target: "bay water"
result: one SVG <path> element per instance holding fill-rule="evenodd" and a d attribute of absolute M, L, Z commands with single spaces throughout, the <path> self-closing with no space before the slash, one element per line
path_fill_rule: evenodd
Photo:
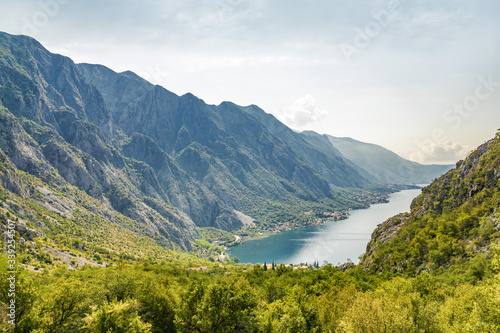
<path fill-rule="evenodd" d="M 324 225 L 308 227 L 283 232 L 263 238 L 249 240 L 228 250 L 231 257 L 238 257 L 242 263 L 272 263 L 295 264 L 306 263 L 311 264 L 316 260 L 322 265 L 326 263 L 337 265 L 349 261 L 359 263 L 359 258 L 364 252 L 374 230 L 378 224 L 399 213 L 408 212 L 413 198 L 420 194 L 421 189 L 414 189 L 397 192 L 390 195 L 388 203 L 374 204 L 370 208 L 350 211 L 350 216 L 347 220 L 329 222 Z"/>

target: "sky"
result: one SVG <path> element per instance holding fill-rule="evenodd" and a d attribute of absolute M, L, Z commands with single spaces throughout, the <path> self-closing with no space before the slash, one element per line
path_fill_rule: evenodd
<path fill-rule="evenodd" d="M 52 52 L 68 56 L 78 63 L 82 62 L 102 64 L 118 72 L 131 70 L 150 81 L 180 95 L 190 92 L 212 105 L 229 100 L 240 105 L 256 104 L 297 131 L 308 130 L 382 145 L 406 158 L 423 163 L 453 163 L 463 158 L 475 147 L 494 136 L 500 124 L 500 0 L 463 1 L 407 0 L 196 0 L 0 0 L 0 31 L 33 36 Z"/>

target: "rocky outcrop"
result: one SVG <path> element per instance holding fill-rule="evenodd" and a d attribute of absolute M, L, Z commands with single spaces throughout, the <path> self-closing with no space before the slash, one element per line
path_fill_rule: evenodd
<path fill-rule="evenodd" d="M 370 242 L 367 244 L 366 251 L 364 255 L 366 259 L 362 262 L 365 266 L 369 266 L 373 264 L 373 257 L 376 252 L 380 247 L 380 245 L 388 243 L 391 239 L 395 237 L 400 229 L 407 223 L 409 219 L 409 215 L 406 213 L 402 213 L 388 219 L 382 223 L 378 225 L 376 229 L 372 233 Z"/>
<path fill-rule="evenodd" d="M 23 241 L 33 241 L 35 237 L 45 237 L 44 233 L 34 229 L 28 228 L 25 221 L 14 221 L 5 216 L 3 209 L 0 213 L 0 228 L 3 232 L 1 237 L 5 240 L 9 238 L 9 234 L 8 231 L 13 230 L 13 232 L 17 232 L 19 234 L 19 238 Z"/>

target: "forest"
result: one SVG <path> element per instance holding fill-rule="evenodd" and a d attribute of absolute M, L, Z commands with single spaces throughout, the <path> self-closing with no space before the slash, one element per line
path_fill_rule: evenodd
<path fill-rule="evenodd" d="M 261 265 L 245 265 L 212 263 L 203 270 L 187 269 L 200 263 L 190 261 L 131 262 L 123 259 L 116 265 L 105 269 L 86 266 L 77 270 L 68 270 L 65 265 L 36 274 L 26 269 L 17 267 L 15 326 L 9 325 L 8 292 L 9 287 L 7 257 L 3 254 L 0 268 L 1 298 L 0 322 L 3 332 L 292 332 L 499 332 L 500 325 L 500 248 L 496 247 L 491 254 L 446 270 L 437 270 L 431 273 L 424 272 L 414 276 L 393 273 L 373 274 L 365 271 L 361 265 L 342 271 L 330 264 L 317 269 L 294 269 L 283 266 L 265 270 Z"/>
<path fill-rule="evenodd" d="M 51 225 L 61 234 L 47 233 L 51 237 L 37 237 L 32 241 L 23 240 L 20 234 L 29 239 L 29 231 L 12 228 L 21 219 L 19 207 L 14 213 L 14 203 L 6 194 L 2 194 L 1 217 L 5 231 L 2 241 L 4 250 L 0 262 L 0 326 L 3 332 L 440 332 L 500 332 L 500 277 L 499 214 L 500 132 L 495 137 L 481 146 L 453 169 L 422 190 L 422 194 L 413 200 L 410 212 L 396 216 L 378 226 L 359 265 L 302 265 L 298 266 L 245 264 L 232 260 L 223 263 L 196 256 L 196 248 L 190 253 L 162 248 L 140 237 L 121 232 L 100 218 L 75 214 L 81 228 L 39 206 L 32 206 L 40 213 L 45 213 L 43 222 Z M 215 239 L 231 239 L 230 235 L 213 229 L 203 229 L 203 243 Z M 86 230 L 96 230 L 91 234 L 94 239 L 82 238 Z M 56 242 L 63 252 L 53 250 Z M 117 252 L 120 247 L 128 251 Z M 84 258 L 92 256 L 93 262 Z"/>

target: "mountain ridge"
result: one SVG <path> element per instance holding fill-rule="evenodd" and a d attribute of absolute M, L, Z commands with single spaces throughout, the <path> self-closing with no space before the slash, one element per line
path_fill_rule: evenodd
<path fill-rule="evenodd" d="M 375 180 L 382 183 L 411 184 L 429 184 L 436 176 L 444 173 L 453 167 L 452 165 L 438 165 L 436 164 L 426 165 L 411 161 L 405 159 L 393 152 L 381 146 L 375 144 L 362 142 L 351 138 L 343 138 L 327 135 L 330 142 L 340 151 L 342 155 L 373 176 Z"/>
<path fill-rule="evenodd" d="M 26 172 L 59 187 L 71 185 L 100 201 L 108 208 L 124 215 L 152 236 L 158 236 L 162 242 L 188 250 L 200 235 L 196 228 L 213 227 L 226 230 L 238 230 L 244 226 L 242 216 L 248 215 L 263 225 L 274 224 L 300 217 L 302 212 L 313 211 L 318 214 L 328 211 L 365 207 L 335 188 L 363 188 L 370 185 L 369 174 L 346 158 L 333 146 L 326 148 L 295 132 L 255 105 L 243 107 L 230 102 L 210 106 L 191 93 L 179 96 L 160 86 L 152 84 L 130 71 L 118 73 L 102 65 L 76 64 L 69 58 L 48 52 L 39 42 L 31 38 L 0 33 L 0 91 L 1 119 L 6 133 L 18 132 L 7 137 L 0 143 L 0 149 L 19 171 Z M 7 185 L 16 189 L 14 181 Z"/>

